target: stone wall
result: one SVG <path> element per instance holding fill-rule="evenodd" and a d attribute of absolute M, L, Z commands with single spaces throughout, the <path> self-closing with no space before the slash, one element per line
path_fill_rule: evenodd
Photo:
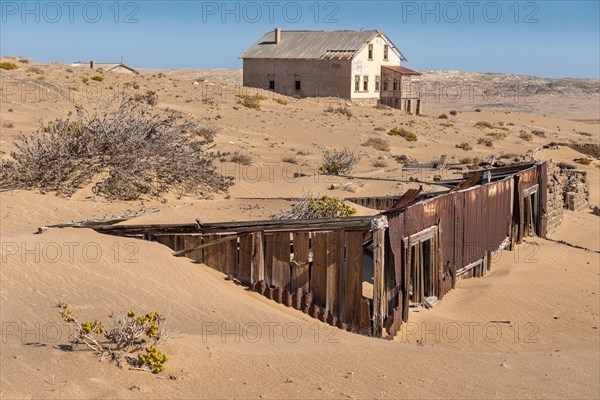
<path fill-rule="evenodd" d="M 561 224 L 563 219 L 563 209 L 575 211 L 580 210 L 588 206 L 589 190 L 586 172 L 569 168 L 551 163 L 549 162 L 547 172 L 547 203 L 546 207 L 547 213 L 547 234 L 554 232 Z"/>
<path fill-rule="evenodd" d="M 552 163 L 548 163 L 547 172 L 547 208 L 546 206 L 547 214 L 547 233 L 549 234 L 553 232 L 561 225 L 563 218 L 564 197 L 563 192 L 563 182 L 564 180 L 559 167 Z"/>
<path fill-rule="evenodd" d="M 575 211 L 583 209 L 588 206 L 589 190 L 587 179 L 587 174 L 585 171 L 571 170 L 566 170 L 562 173 L 566 176 L 566 182 L 564 186 L 565 204 L 565 208 Z"/>

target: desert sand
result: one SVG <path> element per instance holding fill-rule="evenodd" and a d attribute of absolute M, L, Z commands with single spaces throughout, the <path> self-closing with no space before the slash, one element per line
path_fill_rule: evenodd
<path fill-rule="evenodd" d="M 133 76 L 31 62 L 13 71 L 0 71 L 2 106 L 0 110 L 2 157 L 9 157 L 16 135 L 32 133 L 41 121 L 65 117 L 80 102 L 90 109 L 128 83 L 138 83 L 140 92 L 152 90 L 159 94 L 158 107 L 176 109 L 219 129 L 215 141 L 220 152 L 242 151 L 253 159 L 250 165 L 235 164 L 224 157 L 220 170 L 236 179 L 229 192 L 208 199 L 168 196 L 164 201 L 108 202 L 84 188 L 68 199 L 33 190 L 8 190 L 0 193 L 1 252 L 0 285 L 0 317 L 2 324 L 0 398 L 434 398 L 598 398 L 600 369 L 600 223 L 590 209 L 565 213 L 563 225 L 547 239 L 529 238 L 513 252 L 504 251 L 493 260 L 491 272 L 484 278 L 464 279 L 433 309 L 410 313 L 410 321 L 395 340 L 376 339 L 337 330 L 223 279 L 224 275 L 187 259 L 173 257 L 170 249 L 157 243 L 102 235 L 87 229 L 50 229 L 40 235 L 33 235 L 39 226 L 141 212 L 147 212 L 129 223 L 162 223 L 264 219 L 293 203 L 282 198 L 299 196 L 305 191 L 342 197 L 399 194 L 419 184 L 407 182 L 410 175 L 392 156 L 403 155 L 428 163 L 446 154 L 450 163 L 468 163 L 491 155 L 572 163 L 589 174 L 591 205 L 600 205 L 600 161 L 569 148 L 568 143 L 598 144 L 600 136 L 598 81 L 570 80 L 556 83 L 534 77 L 491 76 L 498 86 L 526 82 L 540 88 L 535 107 L 507 101 L 427 102 L 424 116 L 408 115 L 402 111 L 350 105 L 353 118 L 324 112 L 328 105 L 346 106 L 338 99 L 287 99 L 287 106 L 267 99 L 259 110 L 246 109 L 235 102 L 240 89 L 240 71 L 201 70 L 149 71 Z M 177 336 L 161 346 L 169 356 L 166 370 L 158 374 L 118 368 L 83 349 L 68 352 L 68 326 L 61 321 L 57 304 L 63 302 L 85 319 L 104 318 L 113 311 L 162 312 Z M 323 151 L 345 145 L 363 154 L 354 176 L 397 179 L 403 182 L 324 177 L 316 174 Z M 489 82 L 487 74 L 427 72 L 423 80 L 450 82 Z M 476 142 L 492 131 L 474 126 L 478 120 L 505 127 L 506 137 L 494 139 L 492 148 Z M 393 127 L 405 127 L 418 134 L 418 141 L 410 143 L 385 133 Z M 389 152 L 361 146 L 371 136 L 390 140 Z M 351 183 L 352 192 L 329 189 L 332 183 Z M 83 84 L 82 78 L 101 74 L 107 79 Z M 457 170 L 443 170 L 443 178 L 459 177 Z M 581 156 L 593 159 L 588 166 L 573 162 Z M 472 144 L 472 152 L 454 147 L 463 142 Z M 358 207 L 358 214 L 370 215 L 377 211 Z M 385 160 L 386 167 L 372 166 L 380 156 Z M 521 136 L 521 132 L 544 131 L 542 135 Z M 227 93 L 210 100 L 205 93 Z M 294 156 L 296 163 L 283 163 L 286 156 Z M 425 190 L 441 190 L 437 185 L 426 185 Z M 417 177 L 431 180 L 432 171 Z M 552 141 L 560 145 L 543 148 Z"/>

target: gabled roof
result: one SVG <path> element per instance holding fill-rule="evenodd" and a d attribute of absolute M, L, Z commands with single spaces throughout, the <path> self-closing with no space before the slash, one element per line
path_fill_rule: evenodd
<path fill-rule="evenodd" d="M 271 31 L 265 34 L 244 53 L 239 57 L 243 59 L 260 58 L 287 59 L 310 59 L 333 58 L 351 58 L 367 44 L 378 36 L 382 37 L 389 43 L 390 47 L 402 60 L 406 60 L 393 43 L 381 32 L 377 30 L 357 31 L 348 30 L 332 31 L 282 30 L 280 43 L 274 44 L 275 32 Z"/>
<path fill-rule="evenodd" d="M 106 71 L 110 71 L 119 68 L 123 68 L 131 71 L 135 73 L 139 72 L 133 68 L 126 65 L 122 63 L 103 63 L 95 62 L 94 64 L 96 68 L 101 68 L 105 70 Z M 90 67 L 90 63 L 86 63 L 79 61 L 76 62 L 69 65 L 75 67 Z"/>

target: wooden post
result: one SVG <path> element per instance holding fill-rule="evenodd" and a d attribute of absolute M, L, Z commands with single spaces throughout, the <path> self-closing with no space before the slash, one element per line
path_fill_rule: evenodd
<path fill-rule="evenodd" d="M 252 282 L 258 282 L 265 279 L 265 265 L 264 261 L 263 238 L 263 232 L 260 231 L 252 233 L 251 267 Z"/>
<path fill-rule="evenodd" d="M 373 250 L 374 272 L 373 297 L 373 333 L 377 338 L 382 336 L 383 323 L 385 315 L 385 293 L 386 289 L 385 278 L 385 233 L 388 226 L 388 222 L 387 217 L 382 216 L 372 220 L 373 238 Z"/>
<path fill-rule="evenodd" d="M 410 298 L 410 281 L 411 273 L 410 275 L 412 259 L 411 242 L 410 235 L 407 239 L 407 243 L 406 256 L 403 262 L 403 299 L 402 308 L 403 321 L 407 322 L 408 318 Z M 414 294 L 414 287 L 413 292 Z"/>

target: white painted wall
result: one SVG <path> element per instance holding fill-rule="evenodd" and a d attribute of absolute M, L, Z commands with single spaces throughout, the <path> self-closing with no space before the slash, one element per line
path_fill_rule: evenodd
<path fill-rule="evenodd" d="M 355 56 L 352 62 L 351 91 L 351 99 L 366 99 L 379 98 L 379 92 L 375 92 L 375 76 L 381 74 L 381 65 L 400 66 L 400 57 L 392 50 L 392 46 L 382 37 L 377 37 L 371 42 L 373 45 L 373 60 L 368 60 L 368 44 Z M 360 92 L 354 91 L 355 75 L 360 75 Z M 363 91 L 363 81 L 366 74 L 368 77 L 368 92 Z M 388 60 L 384 61 L 384 45 L 389 44 Z"/>

